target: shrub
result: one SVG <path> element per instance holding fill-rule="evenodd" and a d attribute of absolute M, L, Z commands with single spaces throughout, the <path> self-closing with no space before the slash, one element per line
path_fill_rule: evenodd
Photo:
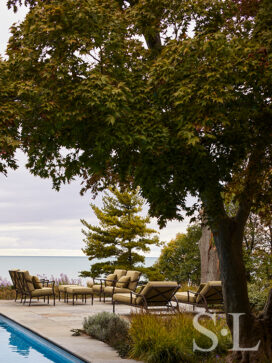
<path fill-rule="evenodd" d="M 87 334 L 108 344 L 117 350 L 121 357 L 126 356 L 130 348 L 129 341 L 129 336 L 128 332 L 129 328 L 129 323 L 123 319 L 116 315 L 111 313 L 103 312 L 90 317 L 84 319 L 83 326 L 84 329 Z"/>
<path fill-rule="evenodd" d="M 148 314 L 134 314 L 131 320 L 130 336 L 131 340 L 131 350 L 130 354 L 132 358 L 140 359 L 150 363 L 169 363 L 184 362 L 188 363 L 209 361 L 213 360 L 216 361 L 216 354 L 224 355 L 231 346 L 231 342 L 230 333 L 224 337 L 220 334 L 223 328 L 228 329 L 224 319 L 218 319 L 216 327 L 211 319 L 202 319 L 200 324 L 213 331 L 217 336 L 219 341 L 217 347 L 214 351 L 209 353 L 193 352 L 193 338 L 199 347 L 208 349 L 211 345 L 211 340 L 207 337 L 196 330 L 193 326 L 192 322 L 193 316 L 186 314 L 180 314 L 168 317 Z"/>
<path fill-rule="evenodd" d="M 258 283 L 252 283 L 248 284 L 248 291 L 250 303 L 253 305 L 253 310 L 257 312 L 261 311 L 264 307 L 267 299 L 268 297 L 269 291 L 272 287 L 272 282 L 271 280 L 270 284 L 266 282 L 266 283 L 263 282 L 262 284 Z"/>
<path fill-rule="evenodd" d="M 3 300 L 8 300 L 15 299 L 15 290 L 13 289 L 11 284 L 7 279 L 0 277 L 0 299 Z"/>
<path fill-rule="evenodd" d="M 11 300 L 15 299 L 15 291 L 12 287 L 8 286 L 6 287 L 0 287 L 0 300 Z"/>

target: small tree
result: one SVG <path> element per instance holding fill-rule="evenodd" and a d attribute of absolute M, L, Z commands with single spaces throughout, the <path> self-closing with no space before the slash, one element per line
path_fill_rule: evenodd
<path fill-rule="evenodd" d="M 198 284 L 200 281 L 200 254 L 198 244 L 198 242 L 201 236 L 201 227 L 198 225 L 193 225 L 187 228 L 187 234 L 177 234 L 175 239 L 171 240 L 169 243 L 165 245 L 158 260 L 154 266 L 164 275 L 166 279 L 177 281 L 180 283 L 191 283 Z"/>
<path fill-rule="evenodd" d="M 85 271 L 80 272 L 82 276 L 89 276 L 96 277 L 102 273 L 111 271 L 117 267 L 128 269 L 134 269 L 136 265 L 145 261 L 145 257 L 137 252 L 150 252 L 150 245 L 159 245 L 159 240 L 157 235 L 150 237 L 157 231 L 146 226 L 150 221 L 150 217 L 140 215 L 144 201 L 139 194 L 139 189 L 133 190 L 128 189 L 121 191 L 116 188 L 109 188 L 110 193 L 105 193 L 102 210 L 93 204 L 91 204 L 92 209 L 99 221 L 100 227 L 91 225 L 84 220 L 80 220 L 87 229 L 82 231 L 86 238 L 84 240 L 86 247 L 83 251 L 89 258 L 90 261 L 94 259 L 102 260 L 104 261 L 96 263 L 91 266 L 91 272 Z"/>

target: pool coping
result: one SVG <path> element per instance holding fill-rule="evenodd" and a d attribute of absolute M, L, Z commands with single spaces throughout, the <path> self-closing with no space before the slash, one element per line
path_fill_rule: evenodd
<path fill-rule="evenodd" d="M 95 305 L 85 304 L 81 304 L 69 305 L 60 301 L 56 301 L 56 306 L 49 305 L 42 302 L 29 306 L 13 300 L 0 300 L 0 314 L 5 317 L 18 324 L 58 347 L 87 363 L 140 363 L 142 362 L 129 357 L 125 358 L 120 357 L 116 350 L 107 344 L 99 340 L 95 339 L 84 333 L 79 336 L 74 337 L 71 331 L 72 327 L 81 330 L 83 321 L 85 317 L 92 316 L 103 311 L 112 312 L 112 305 L 110 301 L 102 302 L 95 298 Z M 132 312 L 131 307 L 125 305 L 121 305 L 117 315 L 127 318 Z"/>
<path fill-rule="evenodd" d="M 0 313 L 0 317 L 2 316 L 8 320 L 12 321 L 13 323 L 18 325 L 24 329 L 25 329 L 36 335 L 41 338 L 53 345 L 73 356 L 76 358 L 80 359 L 84 363 L 90 363 L 90 361 L 88 361 L 84 358 L 75 353 L 74 353 L 66 348 L 55 342 L 47 337 L 44 336 L 32 329 L 22 324 L 6 315 L 2 313 Z"/>

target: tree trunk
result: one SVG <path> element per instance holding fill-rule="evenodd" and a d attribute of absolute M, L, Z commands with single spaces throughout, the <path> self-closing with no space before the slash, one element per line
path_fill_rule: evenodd
<path fill-rule="evenodd" d="M 245 314 L 240 316 L 239 321 L 239 346 L 242 348 L 251 348 L 256 346 L 260 340 L 259 350 L 253 352 L 247 351 L 234 351 L 231 356 L 229 362 L 252 363 L 259 363 L 272 362 L 272 295 L 271 292 L 264 312 L 260 317 L 254 316 L 250 310 L 247 288 L 246 276 L 242 253 L 242 245 L 244 226 L 239 224 L 234 219 L 226 217 L 219 225 L 218 228 L 213 230 L 215 242 L 219 257 L 221 278 L 223 285 L 223 291 L 225 308 L 227 316 L 227 323 L 234 337 L 233 320 L 230 314 L 237 313 Z"/>
<path fill-rule="evenodd" d="M 202 225 L 202 235 L 199 241 L 199 246 L 201 262 L 201 282 L 216 281 L 220 280 L 219 260 L 216 248 L 213 244 L 213 236 L 211 231 L 206 225 Z"/>

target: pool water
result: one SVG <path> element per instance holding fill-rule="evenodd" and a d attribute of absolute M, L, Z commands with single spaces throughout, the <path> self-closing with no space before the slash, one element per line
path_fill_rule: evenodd
<path fill-rule="evenodd" d="M 47 363 L 51 362 L 60 363 L 85 363 L 85 362 L 39 336 L 9 319 L 1 315 L 0 316 L 0 363 L 20 363 L 24 362 L 29 363 Z"/>

